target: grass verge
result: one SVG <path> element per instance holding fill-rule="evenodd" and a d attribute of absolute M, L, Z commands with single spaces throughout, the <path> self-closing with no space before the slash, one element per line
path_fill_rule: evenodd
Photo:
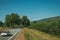
<path fill-rule="evenodd" d="M 46 34 L 46 33 L 35 30 L 31 29 L 25 28 L 25 33 L 24 33 L 27 40 L 60 40 L 60 38 L 59 37 L 48 34 Z"/>

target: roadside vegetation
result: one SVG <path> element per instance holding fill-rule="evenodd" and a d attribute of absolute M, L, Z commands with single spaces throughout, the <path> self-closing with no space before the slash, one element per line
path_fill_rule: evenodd
<path fill-rule="evenodd" d="M 34 29 L 30 29 L 25 27 L 26 28 L 22 28 L 22 30 L 18 33 L 19 34 L 15 36 L 14 39 L 15 40 L 60 40 L 60 37 L 53 35 L 40 31 Z"/>
<path fill-rule="evenodd" d="M 17 26 L 18 29 L 19 24 L 21 27 L 21 25 L 25 27 L 30 25 L 30 20 L 26 17 L 28 16 L 23 16 L 21 19 L 20 16 L 16 13 L 12 13 L 5 16 L 5 22 L 0 21 L 0 27 L 7 27 L 15 28 Z M 14 26 L 15 26 L 15 27 L 14 27 Z"/>
<path fill-rule="evenodd" d="M 25 36 L 27 40 L 60 40 L 60 38 L 56 36 L 51 35 L 44 32 L 32 29 L 26 28 L 24 29 L 25 31 L 24 35 L 25 33 L 24 37 Z"/>
<path fill-rule="evenodd" d="M 31 22 L 31 26 L 29 28 L 38 30 L 39 31 L 40 31 L 53 35 L 59 36 L 60 38 L 60 16 L 56 16 L 58 17 L 54 17 L 41 20 Z"/>
<path fill-rule="evenodd" d="M 15 28 L 15 27 L 18 28 L 18 26 L 27 26 L 30 25 L 30 20 L 27 18 L 27 16 L 23 16 L 21 19 L 20 16 L 17 13 L 13 13 L 9 15 L 6 15 L 6 17 L 5 17 L 5 25 L 9 27 Z M 17 25 L 15 26 L 15 25 Z M 16 26 L 17 26 L 17 27 Z"/>

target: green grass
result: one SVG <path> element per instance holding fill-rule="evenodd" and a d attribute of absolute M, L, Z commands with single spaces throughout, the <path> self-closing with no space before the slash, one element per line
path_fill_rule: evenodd
<path fill-rule="evenodd" d="M 35 30 L 31 29 L 25 28 L 25 36 L 27 39 L 28 40 L 60 40 L 60 38 L 59 37 L 48 34 L 46 34 L 46 33 Z"/>
<path fill-rule="evenodd" d="M 27 39 L 28 40 L 41 40 L 41 38 L 33 33 L 29 32 L 29 30 L 26 30 L 25 32 L 25 36 Z"/>

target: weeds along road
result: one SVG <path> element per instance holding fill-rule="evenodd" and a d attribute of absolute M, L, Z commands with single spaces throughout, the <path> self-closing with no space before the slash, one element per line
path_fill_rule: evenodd
<path fill-rule="evenodd" d="M 12 29 L 10 30 L 9 30 L 11 34 L 14 34 L 11 36 L 5 37 L 1 37 L 1 34 L 0 36 L 0 40 L 7 40 L 13 36 L 16 32 L 20 31 L 20 29 Z"/>
<path fill-rule="evenodd" d="M 25 28 L 25 35 L 28 40 L 60 40 L 60 37 L 59 37 L 52 35 L 48 34 L 44 32 L 32 29 Z"/>

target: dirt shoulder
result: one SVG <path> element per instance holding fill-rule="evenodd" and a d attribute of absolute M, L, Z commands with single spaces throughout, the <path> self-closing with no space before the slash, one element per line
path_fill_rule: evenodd
<path fill-rule="evenodd" d="M 14 40 L 26 40 L 26 38 L 24 36 L 24 28 L 21 30 L 20 31 L 15 37 Z"/>

